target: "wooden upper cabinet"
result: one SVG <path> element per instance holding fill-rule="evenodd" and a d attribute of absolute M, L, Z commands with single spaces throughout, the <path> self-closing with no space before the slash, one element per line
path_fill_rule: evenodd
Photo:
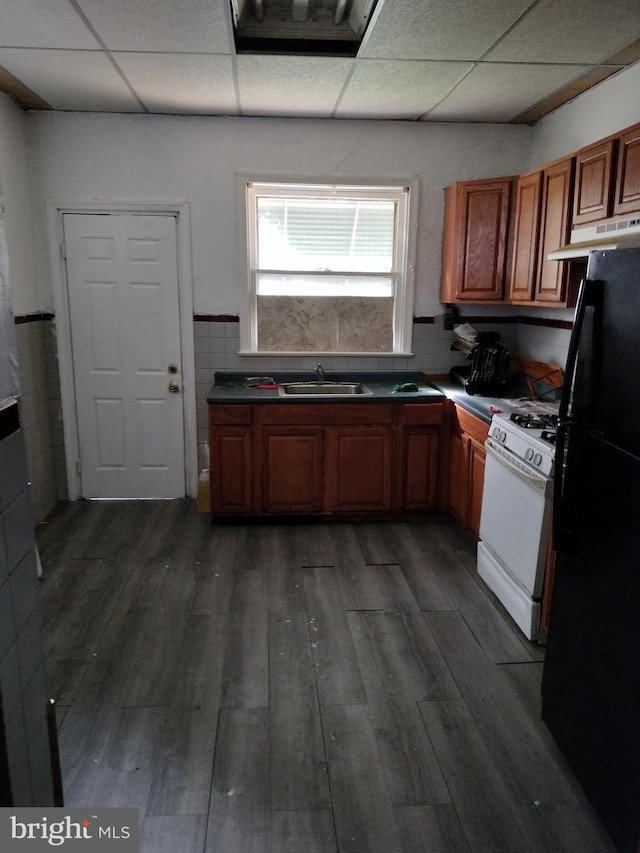
<path fill-rule="evenodd" d="M 542 203 L 537 278 L 534 300 L 555 305 L 566 304 L 570 269 L 568 262 L 548 261 L 548 253 L 557 249 L 569 242 L 571 227 L 575 157 L 570 157 L 551 164 L 543 169 Z"/>
<path fill-rule="evenodd" d="M 516 206 L 514 226 L 514 242 L 510 288 L 510 302 L 528 302 L 534 299 L 538 257 L 543 171 L 536 171 L 522 176 L 517 182 L 516 195 Z"/>
<path fill-rule="evenodd" d="M 619 143 L 615 195 L 613 209 L 613 215 L 632 213 L 640 211 L 640 124 L 629 129 L 618 137 Z"/>
<path fill-rule="evenodd" d="M 459 302 L 483 303 L 503 301 L 505 294 L 505 284 L 508 253 L 509 229 L 512 190 L 515 178 L 511 177 L 460 182 L 446 189 L 441 289 L 441 300 L 446 303 Z"/>
<path fill-rule="evenodd" d="M 576 156 L 576 167 L 572 225 L 576 227 L 610 217 L 613 205 L 613 186 L 615 175 L 615 157 L 617 146 L 617 139 L 610 139 L 579 151 Z"/>

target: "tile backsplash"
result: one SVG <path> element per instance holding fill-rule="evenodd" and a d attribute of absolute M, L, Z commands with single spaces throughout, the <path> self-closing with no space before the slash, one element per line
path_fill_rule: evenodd
<path fill-rule="evenodd" d="M 571 332 L 570 329 L 552 327 L 521 322 L 518 328 L 518 353 L 522 356 L 555 364 L 563 367 L 566 363 Z"/>

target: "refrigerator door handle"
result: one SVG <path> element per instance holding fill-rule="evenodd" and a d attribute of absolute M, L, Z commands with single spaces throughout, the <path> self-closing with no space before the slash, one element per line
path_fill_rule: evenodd
<path fill-rule="evenodd" d="M 552 537 L 553 548 L 557 551 L 563 551 L 567 549 L 571 534 L 568 525 L 563 505 L 564 487 L 564 461 L 566 453 L 565 447 L 566 443 L 568 426 L 565 422 L 560 422 L 557 431 L 554 469 L 553 492 Z"/>
<path fill-rule="evenodd" d="M 559 409 L 560 422 L 571 422 L 570 410 L 575 382 L 578 359 L 581 347 L 585 318 L 588 307 L 594 307 L 599 304 L 603 283 L 596 280 L 583 279 L 580 285 L 573 325 L 568 351 L 564 380 Z"/>
<path fill-rule="evenodd" d="M 571 439 L 571 429 L 582 425 L 582 419 L 573 414 L 579 355 L 584 344 L 583 340 L 587 310 L 591 308 L 597 310 L 601 303 L 603 282 L 595 279 L 584 279 L 581 283 L 577 302 L 574 322 L 569 347 L 559 412 L 559 424 L 556 437 L 555 470 L 553 489 L 553 511 L 552 532 L 554 548 L 559 551 L 570 550 L 574 532 L 565 502 L 566 483 L 565 478 L 565 468 L 568 443 Z"/>

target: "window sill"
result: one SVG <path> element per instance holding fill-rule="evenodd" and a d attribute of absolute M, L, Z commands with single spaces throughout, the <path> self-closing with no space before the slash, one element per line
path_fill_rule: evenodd
<path fill-rule="evenodd" d="M 414 352 L 351 352 L 329 351 L 254 351 L 240 350 L 237 355 L 244 356 L 273 357 L 317 357 L 330 358 L 339 357 L 368 358 L 372 357 L 383 358 L 405 358 L 414 356 Z"/>

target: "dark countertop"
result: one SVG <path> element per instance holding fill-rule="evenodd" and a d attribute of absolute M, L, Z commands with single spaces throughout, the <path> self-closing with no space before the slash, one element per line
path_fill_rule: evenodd
<path fill-rule="evenodd" d="M 445 395 L 426 380 L 421 372 L 399 372 L 325 371 L 325 377 L 327 381 L 358 382 L 363 383 L 371 390 L 373 394 L 340 396 L 321 395 L 306 397 L 289 397 L 281 396 L 277 389 L 263 389 L 247 387 L 244 383 L 248 376 L 262 375 L 271 377 L 279 383 L 313 381 L 313 371 L 283 371 L 258 373 L 241 372 L 215 372 L 215 383 L 210 390 L 206 400 L 210 404 L 288 403 L 298 404 L 322 402 L 339 404 L 344 402 L 371 403 L 403 401 L 404 402 L 435 402 L 442 401 Z M 418 392 L 393 392 L 393 386 L 405 382 L 415 382 L 418 386 Z"/>
<path fill-rule="evenodd" d="M 490 397 L 474 395 L 469 395 L 461 385 L 450 380 L 434 380 L 433 385 L 455 404 L 460 406 L 487 423 L 491 421 L 493 414 L 498 411 L 510 413 L 516 411 L 516 407 L 510 404 L 507 398 Z"/>
<path fill-rule="evenodd" d="M 509 413 L 517 411 L 516 399 L 531 396 L 525 381 L 516 376 L 505 388 L 505 397 L 493 397 L 468 394 L 462 385 L 447 378 L 430 378 L 419 372 L 402 372 L 384 371 L 370 372 L 354 371 L 350 372 L 326 371 L 325 378 L 330 381 L 360 382 L 366 385 L 373 393 L 369 395 L 281 396 L 277 389 L 246 387 L 246 377 L 259 375 L 246 372 L 226 372 L 216 371 L 215 383 L 211 388 L 207 397 L 208 404 L 243 404 L 266 403 L 273 404 L 340 403 L 419 402 L 427 403 L 442 401 L 445 397 L 487 423 L 491 421 L 493 414 L 498 411 Z M 279 371 L 270 373 L 258 374 L 272 377 L 277 383 L 313 381 L 313 371 Z M 418 386 L 418 392 L 393 392 L 393 386 L 405 382 L 415 382 Z"/>
<path fill-rule="evenodd" d="M 432 384 L 450 400 L 481 419 L 487 423 L 491 421 L 493 414 L 497 412 L 504 412 L 509 414 L 519 411 L 517 403 L 518 399 L 532 399 L 532 390 L 525 377 L 515 374 L 507 378 L 505 385 L 504 396 L 493 397 L 468 394 L 463 386 L 451 379 L 439 378 L 431 380 Z M 550 389 L 557 395 L 559 391 L 548 386 L 536 387 L 536 393 Z M 546 399 L 552 400 L 554 398 L 545 394 Z"/>

